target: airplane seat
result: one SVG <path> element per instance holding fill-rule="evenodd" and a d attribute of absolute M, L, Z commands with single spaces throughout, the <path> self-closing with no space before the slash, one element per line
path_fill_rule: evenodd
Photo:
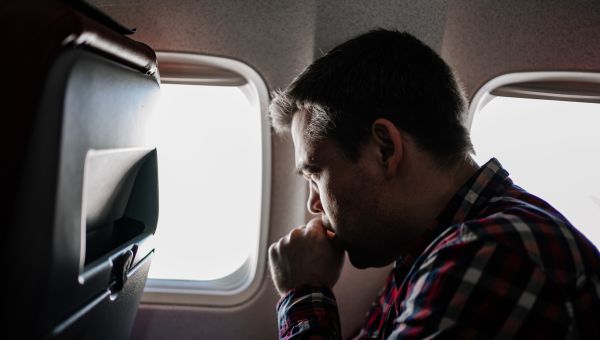
<path fill-rule="evenodd" d="M 0 215 L 2 222 L 2 310 L 5 320 L 4 332 L 25 339 L 127 339 L 131 330 L 154 250 L 152 243 L 158 217 L 157 157 L 153 136 L 153 108 L 160 92 L 156 58 L 152 49 L 125 36 L 129 31 L 94 8 L 79 1 L 32 1 L 8 0 L 1 4 L 2 64 L 4 68 L 2 110 L 4 114 L 1 137 L 5 152 L 2 156 L 2 200 Z"/>

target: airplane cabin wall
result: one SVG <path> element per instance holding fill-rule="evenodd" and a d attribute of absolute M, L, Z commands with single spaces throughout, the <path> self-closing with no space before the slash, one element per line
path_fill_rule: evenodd
<path fill-rule="evenodd" d="M 255 69 L 261 74 L 270 90 L 287 86 L 291 80 L 317 57 L 346 39 L 377 27 L 394 28 L 411 32 L 440 52 L 446 11 L 446 0 L 437 0 L 422 4 L 411 2 L 379 1 L 365 9 L 362 2 L 332 1 L 230 1 L 226 2 L 181 0 L 120 1 L 92 0 L 90 2 L 126 26 L 138 28 L 133 38 L 146 43 L 156 50 L 200 53 L 227 57 L 243 61 Z M 235 338 L 262 339 L 277 337 L 275 307 L 278 297 L 267 274 L 259 291 L 253 299 L 240 306 L 223 308 L 179 306 L 141 305 L 131 339 L 193 338 Z M 308 218 L 305 207 L 307 187 L 303 179 L 293 173 L 294 162 L 291 138 L 272 136 L 272 192 L 269 243 L 278 239 L 295 226 L 302 224 Z M 350 336 L 361 326 L 365 313 L 381 287 L 389 268 L 375 269 L 360 271 L 353 268 L 347 262 L 340 281 L 334 290 L 339 302 L 344 335 Z"/>
<path fill-rule="evenodd" d="M 133 38 L 161 51 L 190 52 L 234 58 L 247 63 L 261 74 L 270 90 L 285 87 L 293 78 L 316 58 L 337 44 L 355 35 L 375 27 L 394 28 L 409 31 L 438 51 L 456 69 L 470 96 L 487 80 L 497 75 L 511 71 L 557 67 L 564 69 L 598 69 L 599 1 L 525 1 L 511 0 L 507 2 L 448 0 L 420 1 L 354 1 L 283 1 L 135 0 L 94 0 L 90 2 L 125 25 L 138 28 Z M 216 339 L 238 338 L 268 339 L 277 337 L 275 307 L 278 297 L 266 274 L 262 286 L 254 298 L 239 306 L 229 308 L 141 305 L 131 339 L 197 338 Z M 272 136 L 272 194 L 269 237 L 269 244 L 285 234 L 293 227 L 302 224 L 308 216 L 305 210 L 306 183 L 293 173 L 293 149 L 291 138 Z M 344 334 L 348 336 L 360 326 L 364 314 L 381 285 L 387 269 L 359 271 L 346 265 L 340 282 L 335 290 L 340 306 Z"/>
<path fill-rule="evenodd" d="M 491 1 L 455 0 L 449 5 L 441 55 L 454 68 L 462 82 L 470 99 L 472 99 L 477 90 L 488 81 L 503 74 L 524 71 L 561 70 L 566 71 L 600 71 L 600 2 L 596 0 L 535 0 L 525 1 L 519 0 Z"/>

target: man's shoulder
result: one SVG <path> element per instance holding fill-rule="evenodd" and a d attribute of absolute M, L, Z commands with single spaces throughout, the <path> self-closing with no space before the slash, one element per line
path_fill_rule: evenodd
<path fill-rule="evenodd" d="M 438 237 L 418 259 L 405 281 L 406 293 L 398 323 L 414 324 L 426 318 L 432 334 L 441 330 L 480 329 L 495 333 L 492 323 L 499 319 L 505 325 L 519 325 L 512 334 L 540 334 L 540 327 L 555 327 L 557 335 L 575 326 L 581 334 L 597 334 L 597 320 L 590 315 L 597 315 L 599 298 L 598 287 L 600 266 L 598 250 L 588 241 L 559 213 L 544 202 L 526 193 L 510 193 L 506 195 L 491 198 L 485 208 L 448 228 Z"/>
<path fill-rule="evenodd" d="M 438 239 L 432 246 L 431 253 L 443 251 L 447 252 L 452 248 L 463 247 L 467 245 L 471 248 L 478 248 L 492 245 L 497 246 L 508 252 L 519 254 L 541 269 L 558 283 L 566 285 L 574 284 L 581 277 L 591 273 L 597 273 L 600 267 L 600 259 L 597 248 L 588 240 L 561 214 L 549 204 L 541 199 L 519 188 L 515 187 L 501 196 L 492 197 L 484 209 L 478 214 L 450 228 L 444 238 Z"/>

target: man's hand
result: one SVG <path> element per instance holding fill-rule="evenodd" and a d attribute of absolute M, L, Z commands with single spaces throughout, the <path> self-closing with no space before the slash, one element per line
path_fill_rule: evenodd
<path fill-rule="evenodd" d="M 323 286 L 331 289 L 338 280 L 343 266 L 344 252 L 335 248 L 327 235 L 326 230 L 323 226 L 321 219 L 317 218 L 310 220 L 307 225 L 295 228 L 287 235 L 269 247 L 269 259 L 272 278 L 275 286 L 282 297 L 292 289 L 308 284 L 316 286 Z"/>

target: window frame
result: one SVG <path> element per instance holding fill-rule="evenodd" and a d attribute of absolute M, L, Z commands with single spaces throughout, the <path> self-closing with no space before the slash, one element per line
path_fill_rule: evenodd
<path fill-rule="evenodd" d="M 590 72 L 564 71 L 535 71 L 531 72 L 519 72 L 504 74 L 490 80 L 480 87 L 471 100 L 466 119 L 466 126 L 470 131 L 475 113 L 480 111 L 493 99 L 497 96 L 536 99 L 556 100 L 578 102 L 600 103 L 600 73 Z"/>
<path fill-rule="evenodd" d="M 482 111 L 487 104 L 497 97 L 508 97 L 528 99 L 591 103 L 600 105 L 600 72 L 566 71 L 537 71 L 533 72 L 522 72 L 505 74 L 492 79 L 479 88 L 470 103 L 464 125 L 471 131 L 475 115 Z"/>
<path fill-rule="evenodd" d="M 271 136 L 267 113 L 269 102 L 268 89 L 263 79 L 254 69 L 242 62 L 227 58 L 187 53 L 157 51 L 158 66 L 162 84 L 233 86 L 239 87 L 249 100 L 251 105 L 259 109 L 261 126 L 262 171 L 260 225 L 257 246 L 242 266 L 232 273 L 222 278 L 211 280 L 186 280 L 148 279 L 140 302 L 148 304 L 187 305 L 206 306 L 236 306 L 244 303 L 255 295 L 264 279 L 266 270 L 266 255 L 269 227 L 271 192 Z"/>

